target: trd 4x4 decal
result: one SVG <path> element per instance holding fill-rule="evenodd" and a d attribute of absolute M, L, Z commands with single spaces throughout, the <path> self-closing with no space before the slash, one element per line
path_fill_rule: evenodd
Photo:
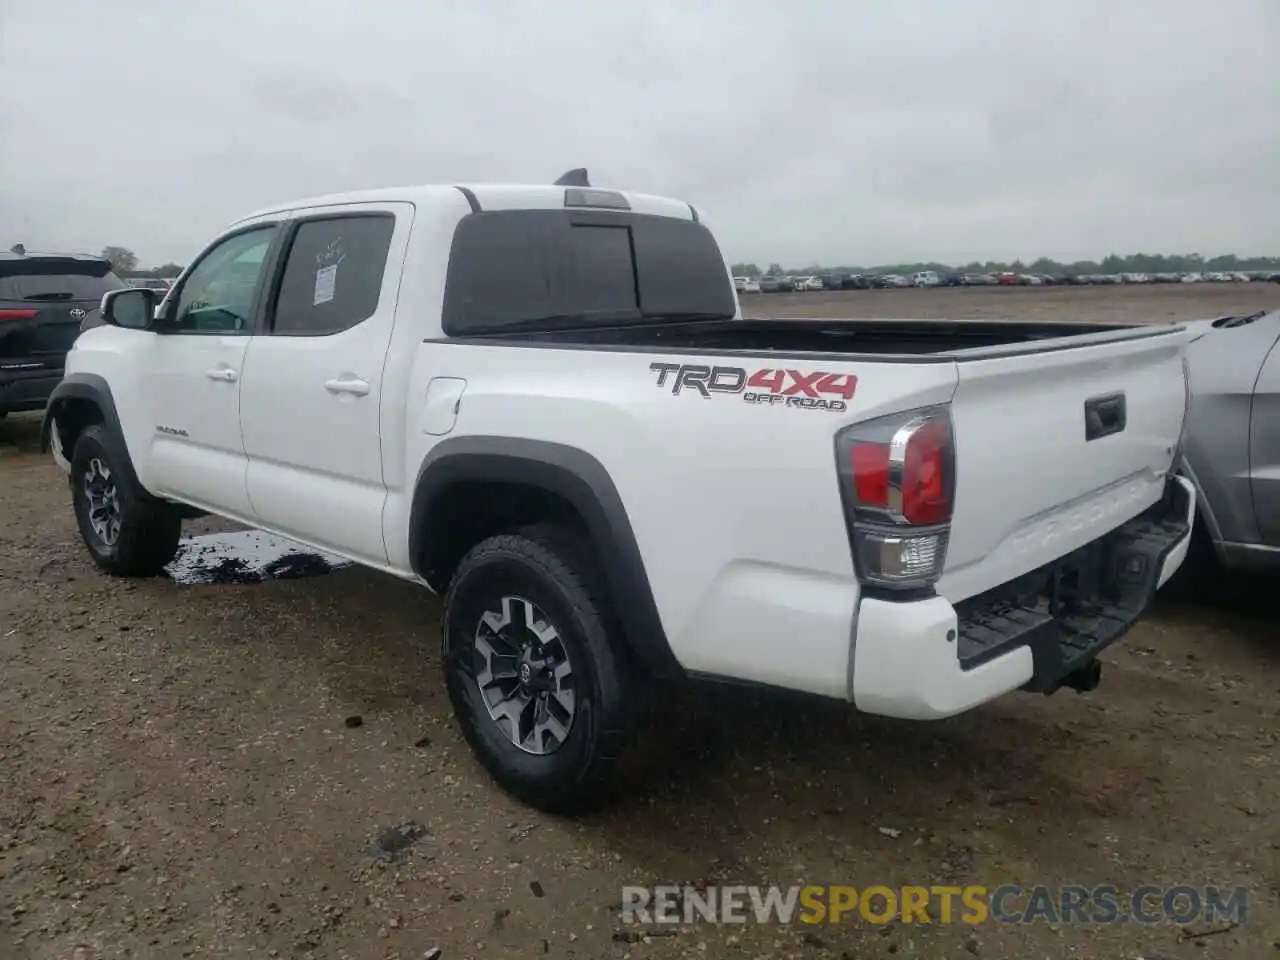
<path fill-rule="evenodd" d="M 761 368 L 754 371 L 739 367 L 654 362 L 650 364 L 650 370 L 657 373 L 656 386 L 669 387 L 674 396 L 691 390 L 706 399 L 717 393 L 740 394 L 747 403 L 763 405 L 780 405 L 805 409 L 819 409 L 835 412 L 845 411 L 856 390 L 857 378 L 851 374 L 830 373 L 825 371 L 801 371 L 789 369 Z"/>

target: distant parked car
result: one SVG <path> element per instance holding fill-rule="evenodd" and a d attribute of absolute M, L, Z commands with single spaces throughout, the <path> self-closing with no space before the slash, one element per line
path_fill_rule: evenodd
<path fill-rule="evenodd" d="M 933 287 L 940 286 L 942 282 L 938 274 L 934 270 L 917 272 L 911 278 L 912 285 L 918 287 Z"/>
<path fill-rule="evenodd" d="M 799 291 L 810 292 L 824 290 L 824 283 L 822 277 L 814 275 L 810 276 L 796 278 L 795 283 L 795 289 Z"/>
<path fill-rule="evenodd" d="M 161 300 L 166 295 L 174 283 L 174 279 L 166 278 L 135 277 L 131 278 L 124 278 L 124 282 L 127 286 L 135 288 L 145 288 L 155 290 Z"/>
<path fill-rule="evenodd" d="M 1201 273 L 1195 272 L 1191 272 L 1183 275 L 1180 282 L 1189 284 L 1203 282 L 1204 277 Z"/>
<path fill-rule="evenodd" d="M 959 280 L 959 285 L 964 286 L 984 286 L 996 284 L 996 278 L 990 274 L 976 273 L 965 273 L 960 275 Z"/>
<path fill-rule="evenodd" d="M 1003 285 L 1010 286 L 1019 284 L 1019 279 L 1017 274 L 1010 272 L 1001 272 L 996 275 L 996 281 L 998 285 Z"/>
<path fill-rule="evenodd" d="M 910 281 L 905 276 L 893 274 L 889 274 L 876 277 L 876 286 L 883 288 L 900 288 L 910 286 Z"/>
<path fill-rule="evenodd" d="M 760 293 L 775 293 L 780 292 L 780 279 L 775 276 L 764 276 L 759 281 Z"/>
<path fill-rule="evenodd" d="M 842 289 L 852 289 L 865 290 L 872 289 L 874 284 L 871 278 L 863 274 L 849 274 L 843 278 Z"/>
<path fill-rule="evenodd" d="M 1197 335 L 1186 349 L 1191 397 L 1182 452 L 1183 472 L 1198 488 L 1195 543 L 1226 568 L 1280 568 L 1280 416 L 1280 310 L 1189 323 Z"/>
<path fill-rule="evenodd" d="M 838 274 L 827 274 L 822 277 L 823 288 L 827 290 L 840 290 L 844 289 L 844 278 Z"/>

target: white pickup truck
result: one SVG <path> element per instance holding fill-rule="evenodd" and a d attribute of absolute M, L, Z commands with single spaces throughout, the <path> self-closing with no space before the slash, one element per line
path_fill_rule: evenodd
<path fill-rule="evenodd" d="M 195 260 L 160 303 L 150 289 L 115 290 L 102 298 L 103 325 L 80 334 L 47 408 L 42 439 L 70 480 L 78 527 L 95 564 L 112 575 L 155 576 L 174 556 L 184 515 L 217 513 L 422 584 L 444 595 L 442 670 L 462 730 L 484 766 L 516 797 L 549 810 L 576 810 L 607 795 L 608 773 L 651 694 L 650 679 L 697 676 L 759 683 L 843 699 L 862 711 L 912 720 L 948 717 L 1014 691 L 1091 690 L 1099 681 L 1098 653 L 1128 629 L 1185 557 L 1195 506 L 1193 487 L 1173 474 L 1186 410 L 1185 330 L 1172 326 L 921 321 L 743 320 L 728 267 L 700 211 L 678 200 L 592 187 L 576 174 L 550 186 L 431 186 L 347 194 L 283 204 L 234 223 Z"/>

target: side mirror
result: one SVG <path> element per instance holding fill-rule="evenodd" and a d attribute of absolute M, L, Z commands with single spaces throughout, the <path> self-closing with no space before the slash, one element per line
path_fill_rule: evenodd
<path fill-rule="evenodd" d="M 101 303 L 101 314 L 103 321 L 107 324 L 129 329 L 148 329 L 151 325 L 157 301 L 155 290 L 144 287 L 136 287 L 108 291 L 103 297 Z"/>

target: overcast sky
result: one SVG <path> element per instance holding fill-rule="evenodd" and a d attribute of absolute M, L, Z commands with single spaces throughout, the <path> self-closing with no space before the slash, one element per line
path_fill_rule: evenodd
<path fill-rule="evenodd" d="M 723 3 L 706 0 L 459 0 L 0 0 L 0 244 L 95 250 L 113 243 L 134 248 L 144 264 L 186 260 L 229 221 L 262 205 L 318 193 L 407 183 L 553 180 L 567 168 L 586 165 L 594 182 L 678 196 L 706 211 L 729 257 L 790 265 L 1031 257 L 1094 258 L 1112 251 L 1280 253 L 1280 2 L 1276 0 L 1077 0 L 1069 4 L 1015 0 Z"/>

